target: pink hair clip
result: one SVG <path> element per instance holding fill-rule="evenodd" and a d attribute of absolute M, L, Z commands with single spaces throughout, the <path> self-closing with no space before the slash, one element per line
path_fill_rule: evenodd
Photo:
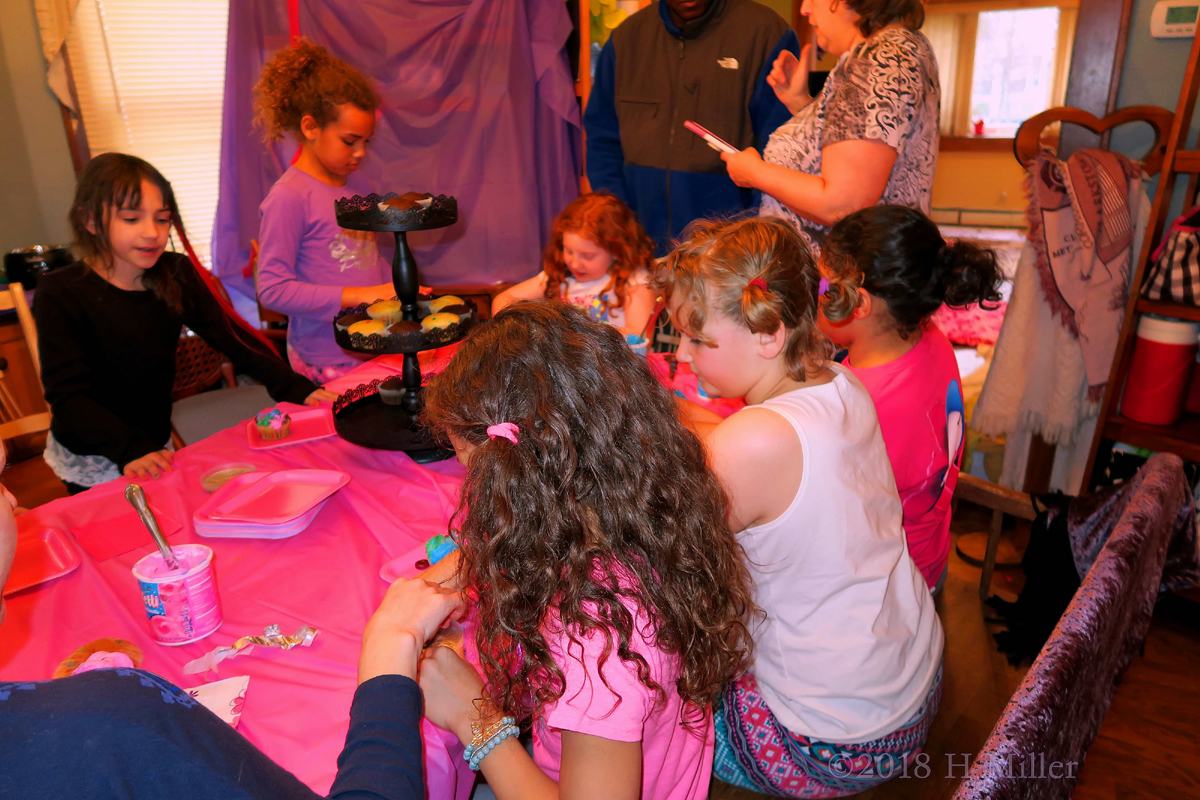
<path fill-rule="evenodd" d="M 761 289 L 765 292 L 769 292 L 770 291 L 766 282 L 764 279 L 757 277 L 748 282 L 748 286 L 755 286 Z"/>
<path fill-rule="evenodd" d="M 518 433 L 519 429 L 516 424 L 509 422 L 505 422 L 489 426 L 485 431 L 491 440 L 499 437 L 507 439 L 514 445 L 518 443 Z"/>
<path fill-rule="evenodd" d="M 830 281 L 826 278 L 822 277 L 819 282 L 818 293 L 819 296 L 822 296 L 828 292 L 830 287 Z"/>

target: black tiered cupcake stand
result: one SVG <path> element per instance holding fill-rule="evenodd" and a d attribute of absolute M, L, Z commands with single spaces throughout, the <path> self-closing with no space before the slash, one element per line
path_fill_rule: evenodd
<path fill-rule="evenodd" d="M 464 338 L 478 315 L 473 311 L 448 329 L 400 334 L 389 336 L 351 334 L 335 325 L 335 339 L 343 349 L 365 354 L 404 353 L 402 380 L 405 391 L 398 405 L 387 405 L 381 400 L 378 389 L 379 380 L 359 386 L 339 398 L 334 405 L 335 428 L 340 436 L 350 442 L 370 448 L 404 451 L 420 464 L 452 457 L 453 452 L 440 448 L 417 419 L 423 404 L 422 381 L 418 353 L 452 344 Z M 339 227 L 353 230 L 394 233 L 396 244 L 392 265 L 392 281 L 404 320 L 419 323 L 422 317 L 419 302 L 429 299 L 418 297 L 419 275 L 414 255 L 407 241 L 407 232 L 438 229 L 457 222 L 457 203 L 453 197 L 438 196 L 426 207 L 400 211 L 381 211 L 378 205 L 396 195 L 370 195 L 340 199 L 335 205 Z M 339 316 L 362 311 L 366 306 L 341 310 Z"/>

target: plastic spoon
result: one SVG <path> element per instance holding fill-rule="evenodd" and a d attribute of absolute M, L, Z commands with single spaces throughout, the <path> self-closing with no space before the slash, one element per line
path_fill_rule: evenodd
<path fill-rule="evenodd" d="M 155 517 L 147 502 L 142 486 L 132 482 L 125 489 L 125 497 L 135 509 L 139 517 L 152 536 L 162 556 L 167 567 L 172 570 L 179 570 L 180 566 Z"/>

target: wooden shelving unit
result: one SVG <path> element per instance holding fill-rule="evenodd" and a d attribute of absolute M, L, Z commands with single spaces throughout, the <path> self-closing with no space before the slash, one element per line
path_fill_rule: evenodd
<path fill-rule="evenodd" d="M 1144 299 L 1138 299 L 1136 309 L 1138 314 L 1144 313 L 1181 319 L 1200 323 L 1200 307 L 1195 307 L 1174 303 L 1152 301 Z"/>
<path fill-rule="evenodd" d="M 1190 128 L 1200 85 L 1200 36 L 1194 41 L 1162 162 L 1161 173 L 1151 209 L 1148 227 L 1130 281 L 1131 288 L 1122 325 L 1120 337 L 1100 411 L 1099 424 L 1091 446 L 1086 474 L 1089 488 L 1095 478 L 1095 466 L 1101 446 L 1118 442 L 1158 452 L 1173 452 L 1188 460 L 1200 462 L 1200 415 L 1188 414 L 1174 426 L 1155 426 L 1137 422 L 1121 415 L 1119 406 L 1136 337 L 1139 314 L 1153 314 L 1200 323 L 1200 308 L 1173 303 L 1148 301 L 1141 297 L 1149 262 L 1164 232 L 1177 180 L 1180 175 L 1189 175 L 1184 201 L 1187 208 L 1195 203 L 1200 182 L 1200 149 L 1185 149 L 1184 144 Z"/>

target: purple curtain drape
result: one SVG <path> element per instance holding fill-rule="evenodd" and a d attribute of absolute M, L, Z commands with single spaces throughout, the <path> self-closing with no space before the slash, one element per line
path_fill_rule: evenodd
<path fill-rule="evenodd" d="M 582 155 L 579 112 L 564 46 L 572 28 L 564 0 L 299 0 L 300 32 L 374 79 L 383 97 L 382 117 L 361 170 L 375 192 L 427 191 L 457 196 L 460 222 L 448 228 L 410 235 L 424 284 L 515 282 L 540 270 L 540 253 L 555 215 L 578 194 Z M 259 225 L 259 204 L 289 163 L 296 146 L 290 139 L 269 147 L 253 124 L 252 88 L 266 59 L 289 42 L 286 0 L 241 0 L 230 4 L 220 170 L 220 191 L 213 237 L 214 272 L 238 285 Z"/>

